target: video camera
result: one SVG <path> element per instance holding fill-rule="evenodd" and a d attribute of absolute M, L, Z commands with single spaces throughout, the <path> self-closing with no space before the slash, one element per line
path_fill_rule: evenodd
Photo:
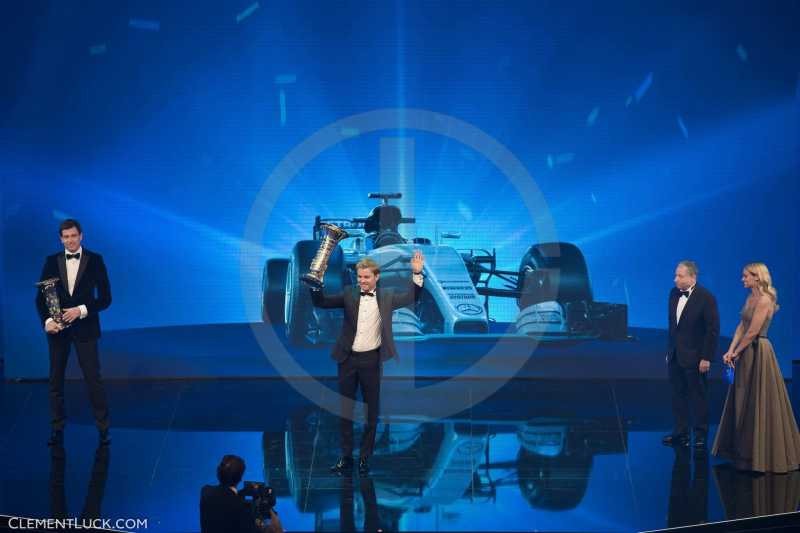
<path fill-rule="evenodd" d="M 244 481 L 244 487 L 237 492 L 246 502 L 250 503 L 253 514 L 256 520 L 267 521 L 270 519 L 270 511 L 273 510 L 276 504 L 276 496 L 272 488 L 263 483 L 251 481 Z"/>

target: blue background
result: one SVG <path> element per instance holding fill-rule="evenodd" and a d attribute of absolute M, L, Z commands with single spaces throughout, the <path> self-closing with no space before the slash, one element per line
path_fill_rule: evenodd
<path fill-rule="evenodd" d="M 596 300 L 629 303 L 630 325 L 663 328 L 675 262 L 690 257 L 701 265 L 700 281 L 718 296 L 724 334 L 731 335 L 746 294 L 739 281 L 742 265 L 755 259 L 769 264 L 782 306 L 770 332 L 785 371 L 800 345 L 791 331 L 798 314 L 797 192 L 800 109 L 800 45 L 796 30 L 800 5 L 787 2 L 603 2 L 262 2 L 247 18 L 236 20 L 253 2 L 38 2 L 8 4 L 2 34 L 3 82 L 0 86 L 0 167 L 2 171 L 2 352 L 7 377 L 44 377 L 47 371 L 46 347 L 32 303 L 44 256 L 59 250 L 57 224 L 65 216 L 77 217 L 84 225 L 85 247 L 103 253 L 112 279 L 114 303 L 101 317 L 104 329 L 257 321 L 245 312 L 244 292 L 260 300 L 259 283 L 242 286 L 239 255 L 247 217 L 270 172 L 290 149 L 329 123 L 353 114 L 388 107 L 420 108 L 447 114 L 473 124 L 504 144 L 523 162 L 547 200 L 560 240 L 577 243 L 586 255 Z M 496 247 L 501 267 L 517 269 L 521 255 L 538 238 L 530 216 L 512 184 L 481 155 L 447 138 L 411 131 L 391 131 L 347 138 L 305 167 L 284 191 L 263 234 L 262 259 L 288 255 L 294 242 L 310 236 L 314 216 L 363 217 L 374 204 L 365 195 L 379 188 L 381 139 L 402 136 L 414 139 L 413 211 L 418 235 L 432 236 L 436 230 L 462 232 L 458 247 Z M 514 303 L 506 300 L 495 305 L 497 318 L 513 320 Z"/>

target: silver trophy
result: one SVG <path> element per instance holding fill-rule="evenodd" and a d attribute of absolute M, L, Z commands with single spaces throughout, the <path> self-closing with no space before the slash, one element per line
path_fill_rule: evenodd
<path fill-rule="evenodd" d="M 60 279 L 56 277 L 47 279 L 36 283 L 44 296 L 49 315 L 57 325 L 63 329 L 71 326 L 71 324 L 63 320 L 63 314 L 59 297 L 55 287 L 60 283 Z"/>
<path fill-rule="evenodd" d="M 345 230 L 333 224 L 325 223 L 319 226 L 325 233 L 321 240 L 319 249 L 311 263 L 309 272 L 301 276 L 302 281 L 311 288 L 320 290 L 323 286 L 324 275 L 331 255 L 340 241 L 350 236 Z"/>

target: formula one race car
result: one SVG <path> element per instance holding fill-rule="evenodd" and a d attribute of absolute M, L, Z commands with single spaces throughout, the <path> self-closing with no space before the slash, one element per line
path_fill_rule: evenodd
<path fill-rule="evenodd" d="M 420 249 L 425 256 L 424 289 L 416 304 L 394 311 L 393 330 L 396 337 L 482 336 L 499 331 L 489 312 L 490 297 L 515 298 L 520 309 L 509 334 L 547 339 L 623 339 L 627 337 L 627 305 L 594 302 L 585 259 L 579 249 L 570 243 L 543 243 L 532 245 L 522 257 L 518 271 L 498 270 L 495 251 L 456 248 L 419 237 L 407 241 L 399 232 L 399 225 L 415 223 L 415 219 L 403 217 L 399 208 L 388 200 L 402 198 L 400 193 L 385 194 L 371 193 L 368 197 L 383 200 L 366 218 L 340 219 L 324 219 L 316 217 L 312 239 L 297 242 L 289 258 L 273 258 L 266 262 L 263 278 L 263 320 L 274 325 L 285 324 L 287 339 L 294 345 L 335 342 L 344 315 L 340 309 L 318 309 L 313 307 L 308 289 L 299 279 L 306 272 L 319 247 L 323 223 L 332 223 L 346 230 L 350 237 L 341 242 L 330 257 L 324 279 L 324 290 L 329 293 L 338 293 L 347 285 L 356 285 L 355 264 L 367 255 L 381 266 L 380 286 L 407 290 L 410 279 L 409 262 L 414 250 Z M 494 280 L 503 283 L 503 287 L 489 286 Z"/>

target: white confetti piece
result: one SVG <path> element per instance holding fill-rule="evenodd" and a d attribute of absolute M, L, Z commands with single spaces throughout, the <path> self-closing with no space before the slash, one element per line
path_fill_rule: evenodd
<path fill-rule="evenodd" d="M 255 2 L 243 11 L 236 15 L 236 19 L 237 23 L 238 23 L 250 16 L 254 12 L 259 8 L 259 2 Z"/>
<path fill-rule="evenodd" d="M 650 72 L 643 81 L 640 85 L 635 94 L 636 103 L 640 102 L 651 86 L 653 82 L 653 74 L 654 73 Z"/>
<path fill-rule="evenodd" d="M 688 139 L 689 133 L 688 135 L 688 130 L 682 118 L 683 117 L 678 116 L 677 118 L 678 124 L 680 128 L 685 139 Z"/>
<path fill-rule="evenodd" d="M 595 107 L 590 113 L 587 118 L 586 123 L 587 127 L 589 127 L 593 126 L 597 119 L 599 114 L 600 109 L 599 107 Z"/>
<path fill-rule="evenodd" d="M 281 89 L 280 94 L 280 120 L 281 126 L 284 126 L 286 122 L 286 100 L 285 93 L 283 89 Z"/>
<path fill-rule="evenodd" d="M 746 50 L 741 43 L 737 47 L 736 51 L 738 56 L 742 62 L 747 62 L 748 58 L 748 54 Z"/>

